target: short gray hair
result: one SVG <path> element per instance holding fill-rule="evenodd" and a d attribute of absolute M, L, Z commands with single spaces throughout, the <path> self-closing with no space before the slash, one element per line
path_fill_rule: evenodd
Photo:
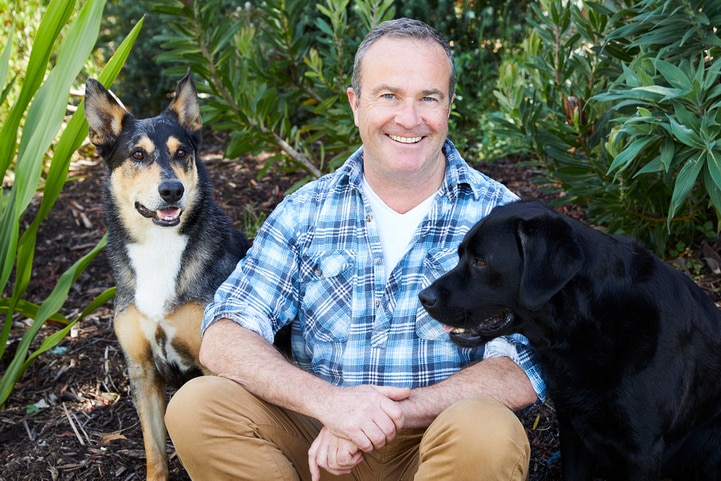
<path fill-rule="evenodd" d="M 370 31 L 361 43 L 356 51 L 352 76 L 351 86 L 355 92 L 357 101 L 360 101 L 361 89 L 361 64 L 367 50 L 378 40 L 383 37 L 398 38 L 403 38 L 435 42 L 443 48 L 448 58 L 451 73 L 449 84 L 449 99 L 452 100 L 454 95 L 456 78 L 454 62 L 451 47 L 442 34 L 432 27 L 421 21 L 408 18 L 401 18 L 393 20 L 385 21 Z"/>

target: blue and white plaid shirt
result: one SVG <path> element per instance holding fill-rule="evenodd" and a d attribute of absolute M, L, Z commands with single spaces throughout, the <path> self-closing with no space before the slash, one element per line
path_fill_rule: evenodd
<path fill-rule="evenodd" d="M 203 331 L 217 319 L 228 318 L 272 341 L 276 331 L 291 322 L 293 359 L 299 366 L 336 385 L 374 384 L 416 388 L 437 383 L 475 361 L 493 356 L 508 356 L 520 365 L 528 375 L 540 399 L 546 399 L 546 389 L 540 370 L 525 337 L 518 335 L 504 337 L 477 348 L 460 348 L 450 341 L 441 324 L 431 318 L 420 304 L 417 293 L 458 263 L 457 248 L 465 233 L 494 207 L 518 199 L 506 187 L 473 169 L 463 160 L 453 144 L 446 140 L 443 150 L 447 160 L 445 179 L 426 218 L 420 224 L 407 251 L 386 279 L 381 244 L 369 205 L 362 192 L 363 160 L 362 148 L 352 155 L 339 170 L 306 185 L 286 198 L 269 216 L 255 238 L 252 248 L 217 292 L 214 301 L 206 308 Z"/>

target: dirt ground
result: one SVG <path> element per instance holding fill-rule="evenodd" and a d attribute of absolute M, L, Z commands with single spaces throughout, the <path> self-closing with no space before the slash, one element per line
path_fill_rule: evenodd
<path fill-rule="evenodd" d="M 31 480 L 144 480 L 144 455 L 139 423 L 131 400 L 124 360 L 111 328 L 112 305 L 108 304 L 87 318 L 55 349 L 35 361 L 17 385 L 0 416 L 0 481 Z M 49 293 L 61 273 L 95 245 L 105 231 L 101 200 L 101 184 L 105 166 L 96 158 L 88 157 L 72 163 L 71 174 L 74 180 L 68 183 L 39 236 L 32 286 L 27 298 L 37 302 Z M 247 220 L 270 211 L 298 177 L 273 169 L 261 179 L 256 176 L 263 163 L 257 159 L 226 160 L 222 158 L 222 140 L 214 136 L 204 142 L 204 156 L 216 188 L 217 200 L 241 228 Z M 520 414 L 532 444 L 531 481 L 558 480 L 560 476 L 557 428 L 551 403 Z M 113 283 L 105 255 L 101 253 L 76 283 L 63 312 L 69 318 L 80 312 L 89 301 Z M 524 197 L 543 197 L 532 184 L 533 172 L 518 167 L 515 159 L 478 167 Z M 0 360 L 0 372 L 5 371 L 13 350 L 30 321 L 16 318 L 6 356 Z M 189 480 L 168 440 L 171 480 Z M 719 293 L 718 276 L 708 273 L 704 286 L 717 298 Z M 566 212 L 581 217 L 580 209 Z M 58 328 L 51 325 L 44 330 L 49 333 Z"/>

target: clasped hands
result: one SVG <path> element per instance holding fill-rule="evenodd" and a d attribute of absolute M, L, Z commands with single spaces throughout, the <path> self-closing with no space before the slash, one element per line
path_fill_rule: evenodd
<path fill-rule="evenodd" d="M 410 389 L 379 386 L 361 385 L 347 388 L 338 388 L 329 404 L 327 412 L 320 420 L 324 426 L 309 448 L 308 457 L 311 476 L 313 481 L 319 481 L 321 468 L 335 475 L 346 474 L 363 459 L 363 453 L 368 453 L 381 448 L 394 439 L 398 431 L 402 428 L 404 421 L 403 409 L 399 403 L 410 396 Z"/>

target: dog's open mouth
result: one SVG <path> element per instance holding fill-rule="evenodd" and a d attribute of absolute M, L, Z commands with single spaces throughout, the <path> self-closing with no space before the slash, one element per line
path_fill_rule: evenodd
<path fill-rule="evenodd" d="M 445 326 L 445 329 L 449 334 L 451 341 L 462 347 L 475 347 L 487 341 L 491 338 L 495 337 L 498 332 L 509 325 L 514 319 L 513 314 L 509 311 L 501 311 L 495 315 L 486 319 L 476 326 L 472 327 L 464 328 Z"/>
<path fill-rule="evenodd" d="M 143 216 L 147 218 L 151 218 L 154 223 L 161 226 L 171 227 L 179 224 L 182 211 L 179 207 L 169 207 L 163 208 L 153 211 L 136 201 L 135 206 L 136 210 Z"/>

